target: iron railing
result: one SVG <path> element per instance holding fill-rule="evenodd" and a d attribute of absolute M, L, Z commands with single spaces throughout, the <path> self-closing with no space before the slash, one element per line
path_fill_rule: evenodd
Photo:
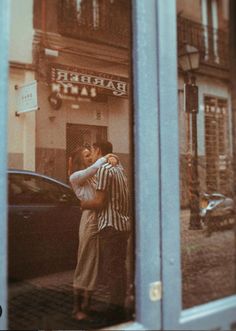
<path fill-rule="evenodd" d="M 218 29 L 212 29 L 214 28 L 193 21 L 182 17 L 178 17 L 177 23 L 178 29 L 178 48 L 180 49 L 184 43 L 190 44 L 198 49 L 200 53 L 200 62 L 203 63 L 227 69 L 229 66 L 229 32 Z"/>
<path fill-rule="evenodd" d="M 130 26 L 131 22 L 130 15 L 130 1 L 124 0 L 83 0 L 79 1 L 75 0 L 61 0 L 60 5 L 58 25 L 59 25 L 59 31 L 62 35 L 78 39 L 97 42 L 128 48 L 130 43 Z"/>

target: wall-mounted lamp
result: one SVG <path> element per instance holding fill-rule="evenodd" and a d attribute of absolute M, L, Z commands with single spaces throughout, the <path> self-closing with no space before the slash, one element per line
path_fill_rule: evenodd
<path fill-rule="evenodd" d="M 200 54 L 198 49 L 193 46 L 189 45 L 185 43 L 180 49 L 178 55 L 178 59 L 180 68 L 185 72 L 191 72 L 199 68 L 200 58 Z"/>

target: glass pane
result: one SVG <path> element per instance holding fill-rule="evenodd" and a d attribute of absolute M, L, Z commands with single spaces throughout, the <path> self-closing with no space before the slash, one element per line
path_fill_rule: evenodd
<path fill-rule="evenodd" d="M 8 159 L 9 166 L 8 189 L 8 216 L 9 227 L 8 231 L 9 315 L 9 329 L 71 329 L 97 329 L 134 319 L 134 307 L 133 188 L 132 93 L 131 88 L 131 0 L 51 0 L 23 1 L 13 0 L 11 8 L 11 34 L 9 64 L 9 86 Z"/>
<path fill-rule="evenodd" d="M 178 91 L 179 103 L 180 176 L 181 208 L 181 221 L 182 301 L 184 309 L 236 294 L 235 236 L 234 196 L 233 149 L 232 110 L 231 102 L 232 96 L 230 89 L 229 29 L 229 1 L 185 1 L 177 0 L 177 4 L 179 76 L 179 87 Z M 200 57 L 197 68 L 193 71 L 190 64 L 196 63 L 196 56 Z M 187 63 L 186 67 L 180 64 Z"/>

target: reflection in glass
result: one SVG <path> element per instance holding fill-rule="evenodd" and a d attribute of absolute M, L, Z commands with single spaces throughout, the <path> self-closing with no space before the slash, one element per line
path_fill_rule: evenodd
<path fill-rule="evenodd" d="M 132 118 L 130 82 L 131 42 L 131 2 L 126 0 L 87 0 L 23 1 L 13 0 L 11 10 L 11 33 L 9 63 L 9 137 L 8 141 L 9 183 L 8 193 L 9 199 L 8 264 L 9 286 L 9 329 L 97 329 L 133 319 L 134 309 L 132 215 L 133 183 L 131 126 Z M 104 200 L 98 200 L 98 196 L 102 196 Z M 107 141 L 113 144 L 113 150 Z"/>
<path fill-rule="evenodd" d="M 183 1 L 177 0 L 177 25 L 179 65 L 179 84 L 178 88 L 179 106 L 180 170 L 181 212 L 181 247 L 182 275 L 182 298 L 183 308 L 188 308 L 235 294 L 236 287 L 235 272 L 235 230 L 232 155 L 232 142 L 234 138 L 232 134 L 232 116 L 229 67 L 229 57 L 228 28 L 229 24 L 228 7 L 228 1 Z M 200 58 L 199 66 L 193 71 L 190 65 L 187 69 L 182 64 L 183 49 L 187 44 L 190 49 L 198 50 Z M 185 56 L 190 58 L 186 51 Z"/>

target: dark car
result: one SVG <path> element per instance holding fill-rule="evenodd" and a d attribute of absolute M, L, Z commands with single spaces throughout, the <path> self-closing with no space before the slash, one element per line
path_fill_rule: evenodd
<path fill-rule="evenodd" d="M 80 209 L 79 202 L 71 188 L 67 185 L 52 178 L 29 171 L 21 170 L 8 170 L 8 201 L 9 205 L 8 212 L 8 264 L 9 278 L 15 280 L 34 277 L 56 272 L 73 269 L 76 263 L 76 259 L 78 243 L 78 231 L 81 214 Z"/>
<path fill-rule="evenodd" d="M 234 203 L 233 199 L 222 194 L 218 193 L 214 193 L 210 194 L 205 193 L 201 195 L 200 204 L 200 216 L 203 223 L 207 229 L 207 234 L 210 235 L 214 231 L 233 228 L 235 223 L 234 216 Z"/>

